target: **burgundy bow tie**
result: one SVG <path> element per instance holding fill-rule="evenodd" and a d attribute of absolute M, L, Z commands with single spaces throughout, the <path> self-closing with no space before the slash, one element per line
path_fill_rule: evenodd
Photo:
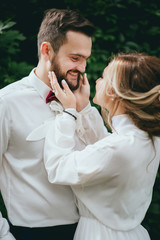
<path fill-rule="evenodd" d="M 46 98 L 46 103 L 48 103 L 52 101 L 53 100 L 57 100 L 57 99 L 54 92 L 50 91 L 49 92 Z"/>

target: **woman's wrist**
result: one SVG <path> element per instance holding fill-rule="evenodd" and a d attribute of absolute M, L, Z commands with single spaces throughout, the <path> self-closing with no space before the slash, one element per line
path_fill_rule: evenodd
<path fill-rule="evenodd" d="M 68 114 L 74 118 L 76 121 L 77 119 L 77 117 L 73 114 L 68 111 L 64 110 L 62 111 Z"/>
<path fill-rule="evenodd" d="M 62 104 L 65 110 L 66 109 L 76 109 L 76 103 L 74 104 Z"/>
<path fill-rule="evenodd" d="M 66 108 L 62 111 L 65 113 L 69 115 L 76 120 L 77 120 L 77 112 L 75 108 Z"/>
<path fill-rule="evenodd" d="M 78 112 L 79 112 L 83 110 L 85 108 L 86 108 L 87 105 L 88 107 L 89 101 L 90 100 L 86 101 L 84 104 L 84 102 L 79 104 L 78 103 L 76 107 L 77 111 Z"/>

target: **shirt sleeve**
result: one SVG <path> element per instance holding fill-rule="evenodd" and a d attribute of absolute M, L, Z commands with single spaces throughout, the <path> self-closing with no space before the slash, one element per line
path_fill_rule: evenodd
<path fill-rule="evenodd" d="M 100 114 L 96 108 L 91 106 L 90 102 L 81 112 L 77 113 L 77 125 L 76 130 L 78 134 L 78 136 L 87 144 L 85 145 L 92 144 L 110 134 L 104 124 L 104 122 Z"/>
<path fill-rule="evenodd" d="M 5 102 L 1 99 L 0 100 L 0 168 L 2 164 L 3 155 L 6 151 L 8 146 L 9 130 L 9 117 L 7 109 Z M 9 226 L 7 220 L 3 218 L 1 212 L 0 214 L 0 239 L 3 240 L 11 240 L 15 239 L 9 231 Z"/>
<path fill-rule="evenodd" d="M 106 178 L 106 172 L 107 166 L 105 160 L 107 156 L 108 165 L 111 160 L 113 151 L 112 146 L 108 145 L 108 149 L 106 151 L 106 144 L 105 138 L 94 144 L 88 145 L 84 150 L 80 151 L 74 151 L 75 144 L 74 139 L 75 132 L 76 128 L 76 120 L 71 116 L 64 113 L 61 115 L 57 115 L 55 120 L 50 127 L 46 135 L 44 147 L 44 162 L 48 175 L 48 180 L 52 183 L 56 183 L 66 185 L 91 184 L 96 180 Z M 112 171 L 109 173 L 112 174 Z"/>
<path fill-rule="evenodd" d="M 0 101 L 0 165 L 1 167 L 3 155 L 5 152 L 8 146 L 9 130 L 9 113 L 8 115 L 7 107 L 5 103 L 1 98 Z"/>
<path fill-rule="evenodd" d="M 0 239 L 3 240 L 15 240 L 15 239 L 11 233 L 9 231 L 9 226 L 7 220 L 2 217 L 1 212 L 0 215 Z"/>

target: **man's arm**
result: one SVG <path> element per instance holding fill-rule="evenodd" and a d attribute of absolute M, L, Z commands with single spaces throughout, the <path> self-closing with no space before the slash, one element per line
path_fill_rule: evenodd
<path fill-rule="evenodd" d="M 15 239 L 11 233 L 9 231 L 9 226 L 7 220 L 2 217 L 1 212 L 0 215 L 0 239 L 3 240 L 15 240 Z"/>
<path fill-rule="evenodd" d="M 9 130 L 9 117 L 7 109 L 5 102 L 0 99 L 0 168 L 2 168 L 2 166 L 3 154 L 6 152 L 8 144 Z M 1 212 L 0 213 L 0 239 L 3 240 L 13 240 L 15 239 L 11 233 L 9 231 L 9 225 L 6 219 L 3 218 Z"/>

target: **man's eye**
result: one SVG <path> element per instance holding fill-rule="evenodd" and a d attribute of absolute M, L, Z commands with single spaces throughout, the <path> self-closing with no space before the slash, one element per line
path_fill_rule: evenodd
<path fill-rule="evenodd" d="M 72 57 L 73 62 L 74 61 L 78 61 L 78 57 Z"/>

